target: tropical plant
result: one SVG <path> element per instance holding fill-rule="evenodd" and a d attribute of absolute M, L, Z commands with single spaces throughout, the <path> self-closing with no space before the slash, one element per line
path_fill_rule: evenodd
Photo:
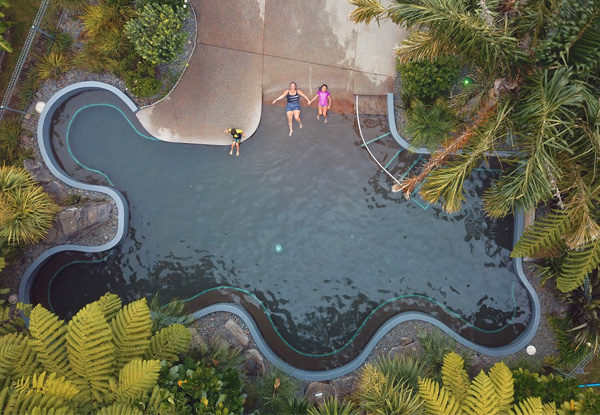
<path fill-rule="evenodd" d="M 0 169 L 0 238 L 11 244 L 16 243 L 33 243 L 42 239 L 52 225 L 58 207 L 51 198 L 40 186 L 36 184 L 31 176 L 25 169 L 3 165 Z"/>
<path fill-rule="evenodd" d="M 248 385 L 248 393 L 249 407 L 256 408 L 266 412 L 275 414 L 280 412 L 280 408 L 286 405 L 290 398 L 296 397 L 300 390 L 300 385 L 297 379 L 293 378 L 280 370 L 276 368 L 271 367 L 260 377 Z"/>
<path fill-rule="evenodd" d="M 411 62 L 448 55 L 457 56 L 490 90 L 475 96 L 477 112 L 467 119 L 445 146 L 433 155 L 418 174 L 406 177 L 402 183 L 393 187 L 409 197 L 421 183 L 420 195 L 430 203 L 441 201 L 443 208 L 450 212 L 458 211 L 464 199 L 464 182 L 482 159 L 500 150 L 515 149 L 513 153 L 501 159 L 503 170 L 499 179 L 484 193 L 485 209 L 491 216 L 498 217 L 520 210 L 533 209 L 550 199 L 565 218 L 556 213 L 550 219 L 563 223 L 544 224 L 548 231 L 561 236 L 530 233 L 523 236 L 530 243 L 514 255 L 530 255 L 548 244 L 555 246 L 565 257 L 558 274 L 561 280 L 557 285 L 563 291 L 569 291 L 582 284 L 586 276 L 600 265 L 600 221 L 599 200 L 600 178 L 595 172 L 600 149 L 600 112 L 599 107 L 600 84 L 596 76 L 600 63 L 600 2 L 596 0 L 565 0 L 561 1 L 533 0 L 525 2 L 481 2 L 430 0 L 393 0 L 389 6 L 383 6 L 379 0 L 348 0 L 356 6 L 350 17 L 358 23 L 387 18 L 406 27 L 412 34 L 396 48 L 400 62 Z"/>
<path fill-rule="evenodd" d="M 352 402 L 348 400 L 344 400 L 340 401 L 334 397 L 329 398 L 317 406 L 309 407 L 307 413 L 310 415 L 359 415 L 360 412 Z"/>
<path fill-rule="evenodd" d="M 308 410 L 314 407 L 304 398 L 294 397 L 290 397 L 286 400 L 280 400 L 280 404 L 278 410 L 278 415 L 286 415 L 307 414 L 311 412 Z"/>
<path fill-rule="evenodd" d="M 457 342 L 439 330 L 434 330 L 430 332 L 426 332 L 422 330 L 417 330 L 417 335 L 420 344 L 423 350 L 423 354 L 419 358 L 430 375 L 435 377 L 436 380 L 441 381 L 441 369 L 443 365 L 445 357 L 447 354 L 457 349 Z M 462 356 L 464 360 L 468 357 Z"/>
<path fill-rule="evenodd" d="M 446 100 L 442 98 L 438 98 L 433 105 L 426 105 L 423 101 L 417 100 L 413 100 L 409 109 L 406 113 L 407 121 L 406 126 L 406 130 L 411 139 L 410 142 L 411 147 L 420 147 L 422 146 L 434 151 L 446 142 L 457 127 L 457 121 L 455 116 L 449 107 Z"/>
<path fill-rule="evenodd" d="M 460 67 L 460 62 L 455 58 L 451 56 L 443 56 L 432 60 L 427 59 L 403 63 L 398 63 L 397 67 L 402 83 L 402 90 L 408 97 L 422 101 L 428 104 L 433 103 L 436 99 L 447 95 L 456 82 L 458 78 Z"/>
<path fill-rule="evenodd" d="M 543 404 L 539 397 L 528 397 L 520 402 L 514 402 L 514 380 L 511 371 L 502 363 L 495 364 L 487 374 L 482 371 L 470 382 L 464 367 L 464 360 L 458 355 L 452 352 L 445 357 L 442 369 L 443 385 L 431 379 L 427 378 L 419 380 L 419 395 L 422 400 L 427 414 L 434 415 L 444 414 L 463 415 L 475 415 L 486 414 L 491 415 L 528 414 L 556 414 L 555 404 Z"/>
<path fill-rule="evenodd" d="M 23 130 L 20 119 L 15 117 L 6 117 L 4 121 L 0 126 L 0 160 L 11 164 L 15 161 L 18 151 L 20 134 L 24 131 Z"/>
<path fill-rule="evenodd" d="M 387 376 L 373 364 L 368 363 L 361 370 L 358 378 L 356 390 L 353 395 L 353 400 L 360 409 L 366 411 L 370 414 L 389 415 L 396 414 L 417 415 L 425 413 L 421 401 L 410 386 L 405 382 L 398 382 L 393 376 Z"/>
<path fill-rule="evenodd" d="M 175 396 L 176 400 L 182 402 L 177 413 L 196 414 L 212 414 L 216 415 L 229 414 L 242 414 L 246 395 L 243 391 L 244 386 L 237 371 L 233 369 L 219 370 L 218 367 L 209 366 L 205 362 L 186 359 L 184 363 L 169 368 L 167 365 L 163 365 L 159 382 L 160 386 L 169 389 Z"/>
<path fill-rule="evenodd" d="M 152 335 L 150 331 L 151 323 L 150 312 L 145 299 L 135 301 L 123 307 L 118 296 L 108 293 L 97 301 L 89 304 L 77 313 L 67 325 L 57 316 L 38 304 L 30 313 L 29 336 L 23 334 L 10 334 L 0 337 L 0 384 L 4 386 L 0 391 L 0 413 L 89 413 L 107 414 L 116 413 L 139 413 L 144 408 L 155 413 L 174 413 L 173 394 L 157 386 L 161 360 L 175 361 L 178 354 L 188 347 L 191 335 L 185 327 L 178 325 L 169 326 Z"/>
<path fill-rule="evenodd" d="M 188 35 L 182 28 L 182 22 L 187 16 L 189 12 L 186 8 L 180 7 L 173 8 L 169 5 L 155 4 L 150 3 L 143 7 L 137 18 L 131 20 L 125 25 L 125 29 L 138 54 L 151 63 L 156 64 L 172 61 L 183 48 L 184 43 Z"/>
<path fill-rule="evenodd" d="M 43 80 L 52 79 L 56 79 L 69 69 L 69 61 L 67 57 L 63 52 L 53 49 L 46 55 L 41 58 L 36 68 L 37 73 L 39 78 Z"/>
<path fill-rule="evenodd" d="M 12 48 L 10 43 L 1 35 L 5 33 L 11 22 L 4 20 L 5 14 L 0 10 L 0 48 L 10 53 L 12 52 Z M 0 0 L 0 9 L 10 7 L 10 3 L 6 0 Z"/>
<path fill-rule="evenodd" d="M 581 361 L 589 353 L 589 349 L 586 347 L 577 347 L 574 341 L 574 335 L 571 329 L 571 320 L 567 318 L 562 319 L 555 317 L 548 318 L 548 322 L 553 331 L 558 355 L 554 363 L 559 366 L 563 367 L 572 368 Z"/>
<path fill-rule="evenodd" d="M 416 392 L 418 385 L 418 381 L 420 377 L 425 377 L 430 376 L 431 372 L 418 357 L 408 356 L 403 356 L 394 358 L 384 357 L 377 359 L 373 362 L 374 367 L 382 373 L 385 377 L 390 379 L 397 383 L 405 383 Z"/>
<path fill-rule="evenodd" d="M 525 369 L 520 368 L 513 371 L 514 385 L 514 400 L 521 401 L 532 396 L 539 396 L 543 403 L 554 403 L 558 406 L 565 402 L 576 398 L 579 391 L 579 382 L 575 379 L 567 379 L 553 374 L 545 375 L 541 375 L 537 373 L 533 373 Z"/>

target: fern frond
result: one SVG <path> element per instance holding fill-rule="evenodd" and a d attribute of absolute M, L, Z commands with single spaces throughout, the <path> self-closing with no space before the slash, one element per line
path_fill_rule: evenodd
<path fill-rule="evenodd" d="M 463 402 L 463 409 L 467 415 L 479 415 L 483 414 L 490 415 L 494 415 L 498 414 L 498 396 L 495 391 L 492 383 L 489 377 L 483 371 L 472 380 L 468 395 Z"/>
<path fill-rule="evenodd" d="M 10 374 L 15 378 L 19 378 L 26 377 L 43 370 L 39 361 L 37 352 L 34 349 L 32 345 L 33 339 L 21 333 L 16 340 L 21 344 L 21 352 L 18 360 L 13 368 L 13 372 Z"/>
<path fill-rule="evenodd" d="M 556 415 L 556 406 L 555 402 L 551 402 L 549 403 L 543 404 L 543 406 L 542 415 Z"/>
<path fill-rule="evenodd" d="M 501 362 L 497 363 L 489 370 L 488 375 L 493 385 L 495 391 L 498 396 L 498 409 L 499 413 L 508 413 L 508 411 L 512 405 L 514 400 L 514 380 L 513 375 L 509 368 L 504 363 Z"/>
<path fill-rule="evenodd" d="M 101 408 L 97 413 L 97 415 L 112 415 L 116 414 L 123 415 L 141 415 L 145 414 L 136 407 L 121 403 L 115 403 L 109 406 Z"/>
<path fill-rule="evenodd" d="M 544 411 L 544 407 L 539 397 L 528 397 L 523 401 L 515 404 L 513 408 L 514 412 L 511 412 L 515 415 L 543 415 Z"/>
<path fill-rule="evenodd" d="M 66 338 L 65 334 L 67 329 L 63 321 L 58 318 L 55 314 L 50 312 L 40 305 L 37 305 L 31 312 L 29 330 L 33 338 L 31 342 L 31 346 L 37 353 L 38 359 L 42 364 L 45 370 L 60 375 L 69 375 L 67 355 L 65 346 Z"/>
<path fill-rule="evenodd" d="M 105 320 L 101 307 L 94 302 L 86 306 L 77 313 L 69 323 L 66 338 L 67 350 L 72 369 L 79 376 L 89 382 L 89 387 L 86 392 L 92 393 L 94 399 L 100 402 L 105 402 L 108 398 L 110 391 L 109 380 L 113 371 L 115 355 L 115 348 L 112 341 L 112 336 L 109 324 Z"/>
<path fill-rule="evenodd" d="M 72 415 L 73 413 L 73 409 L 69 407 L 53 408 L 44 408 L 34 407 L 31 412 L 31 415 Z"/>
<path fill-rule="evenodd" d="M 148 402 L 145 406 L 149 412 L 157 413 L 166 415 L 171 414 L 176 414 L 177 412 L 174 395 L 171 391 L 161 388 L 156 384 L 148 400 Z"/>
<path fill-rule="evenodd" d="M 156 360 L 144 360 L 136 359 L 126 364 L 119 373 L 119 382 L 114 392 L 119 402 L 131 402 L 136 399 L 141 399 L 144 395 L 152 391 L 158 379 L 160 368 L 160 361 Z"/>
<path fill-rule="evenodd" d="M 428 378 L 424 379 L 419 379 L 418 395 L 424 403 L 424 408 L 427 414 L 432 415 L 462 415 L 464 412 L 454 397 L 436 382 L 431 379 Z"/>
<path fill-rule="evenodd" d="M 146 357 L 150 359 L 166 360 L 172 362 L 177 361 L 178 355 L 185 351 L 189 346 L 191 339 L 191 332 L 184 326 L 179 324 L 175 324 L 164 328 L 155 333 L 151 339 L 149 348 Z"/>
<path fill-rule="evenodd" d="M 569 226 L 569 215 L 564 211 L 558 210 L 554 210 L 547 216 L 539 219 L 535 221 L 534 225 L 526 229 L 514 248 L 511 257 L 530 257 L 543 250 L 550 250 L 554 249 L 559 254 L 564 246 L 561 236 L 565 233 Z"/>
<path fill-rule="evenodd" d="M 0 385 L 3 384 L 13 371 L 16 362 L 22 350 L 18 342 L 15 341 L 17 336 L 15 335 L 5 335 L 0 338 Z"/>
<path fill-rule="evenodd" d="M 138 358 L 142 358 L 147 351 L 150 343 L 151 327 L 152 323 L 150 315 L 150 311 L 145 298 L 142 298 L 123 307 L 116 315 L 112 322 L 111 326 L 115 348 L 115 371 L 120 370 L 125 364 L 134 359 Z"/>
<path fill-rule="evenodd" d="M 69 401 L 79 393 L 79 391 L 72 382 L 63 377 L 58 377 L 53 373 L 42 372 L 41 374 L 37 375 L 35 374 L 31 377 L 21 379 L 15 382 L 14 388 L 18 391 L 22 391 L 39 393 L 44 395 L 57 396 L 65 401 Z"/>
<path fill-rule="evenodd" d="M 600 239 L 587 245 L 584 249 L 576 251 L 568 251 L 565 261 L 562 267 L 560 276 L 557 279 L 557 288 L 563 292 L 569 292 L 577 288 L 582 285 L 586 276 L 600 265 Z"/>
<path fill-rule="evenodd" d="M 105 317 L 106 321 L 110 322 L 115 316 L 122 306 L 122 302 L 119 296 L 115 294 L 111 293 L 107 293 L 95 302 L 100 306 Z"/>
<path fill-rule="evenodd" d="M 468 375 L 464 368 L 464 362 L 463 358 L 454 352 L 450 352 L 444 356 L 442 371 L 442 380 L 445 389 L 453 395 L 458 402 L 462 401 L 466 398 L 469 387 L 469 380 Z"/>
<path fill-rule="evenodd" d="M 51 374 L 47 376 L 44 371 L 40 376 L 35 375 L 31 378 L 25 378 L 16 382 L 14 390 L 7 394 L 7 399 L 3 400 L 0 395 L 0 412 L 8 414 L 31 414 L 35 411 L 39 411 L 38 413 L 74 413 L 74 408 L 70 407 L 69 402 L 78 392 L 69 381 L 62 377 L 57 379 L 55 374 Z"/>

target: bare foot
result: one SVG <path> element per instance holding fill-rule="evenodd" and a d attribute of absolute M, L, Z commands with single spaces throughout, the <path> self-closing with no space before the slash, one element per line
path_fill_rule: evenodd
<path fill-rule="evenodd" d="M 289 135 L 290 136 L 292 136 L 293 132 L 293 130 L 290 130 Z"/>
<path fill-rule="evenodd" d="M 303 127 L 302 123 L 300 121 L 299 124 L 300 129 L 304 128 Z"/>
<path fill-rule="evenodd" d="M 236 156 L 239 156 L 239 152 L 238 153 L 237 151 Z"/>
<path fill-rule="evenodd" d="M 327 123 L 327 118 L 325 118 L 324 123 Z"/>
<path fill-rule="evenodd" d="M 230 155 L 232 155 L 233 150 L 231 150 L 229 154 Z"/>
<path fill-rule="evenodd" d="M 317 119 L 319 120 L 320 119 L 320 115 L 317 115 Z"/>

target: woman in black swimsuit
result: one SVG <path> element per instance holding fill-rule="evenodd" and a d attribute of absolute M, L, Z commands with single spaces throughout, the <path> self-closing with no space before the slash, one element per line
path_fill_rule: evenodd
<path fill-rule="evenodd" d="M 306 95 L 300 90 L 298 90 L 295 82 L 292 82 L 289 89 L 285 90 L 283 94 L 272 102 L 274 104 L 279 100 L 287 97 L 286 111 L 288 120 L 289 130 L 289 136 L 291 136 L 293 132 L 293 116 L 299 124 L 299 127 L 302 128 L 302 125 L 300 117 L 300 96 L 304 97 L 309 103 L 310 101 Z"/>

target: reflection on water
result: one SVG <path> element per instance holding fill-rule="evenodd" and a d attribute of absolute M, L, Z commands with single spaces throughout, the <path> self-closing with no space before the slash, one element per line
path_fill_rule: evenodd
<path fill-rule="evenodd" d="M 91 100 L 108 99 L 98 92 L 74 98 L 58 112 L 53 131 L 55 150 L 69 176 L 95 183 L 105 183 L 105 178 L 90 171 L 101 170 L 127 197 L 130 207 L 130 229 L 125 240 L 100 262 L 89 256 L 70 265 L 78 255 L 62 254 L 62 259 L 49 262 L 36 289 L 36 296 L 65 317 L 110 289 L 129 300 L 158 292 L 162 298 L 190 298 L 210 288 L 224 286 L 238 288 L 264 304 L 277 330 L 290 345 L 306 354 L 330 353 L 345 347 L 372 312 L 390 316 L 405 310 L 419 310 L 437 317 L 459 333 L 483 344 L 502 345 L 514 340 L 529 321 L 529 296 L 512 271 L 511 250 L 512 219 L 493 220 L 485 216 L 478 198 L 494 173 L 481 168 L 466 185 L 467 201 L 460 212 L 450 215 L 416 197 L 408 201 L 399 193 L 390 193 L 390 185 L 370 162 L 354 131 L 354 119 L 333 114 L 327 126 L 315 120 L 309 108 L 304 111 L 304 128 L 287 137 L 285 116 L 281 108 L 265 107 L 259 131 L 242 145 L 241 157 L 230 157 L 225 147 L 182 145 L 151 141 L 139 136 L 114 107 L 97 107 L 81 110 L 73 121 L 73 111 Z M 423 161 L 383 139 L 371 146 L 397 176 L 411 169 L 418 169 Z M 383 117 L 370 117 L 362 130 L 374 137 L 385 133 Z M 70 148 L 82 165 L 72 162 L 65 145 L 68 124 Z M 500 340 L 493 334 L 504 329 Z"/>

